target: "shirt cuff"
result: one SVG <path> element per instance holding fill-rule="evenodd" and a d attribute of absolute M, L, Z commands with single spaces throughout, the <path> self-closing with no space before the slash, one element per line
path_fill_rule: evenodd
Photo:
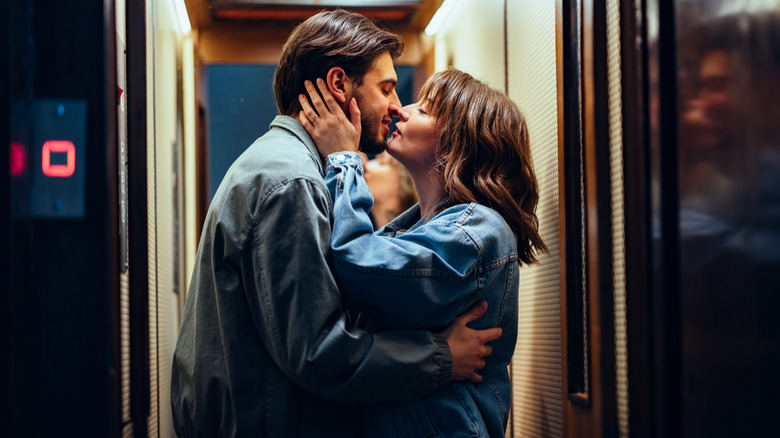
<path fill-rule="evenodd" d="M 446 385 L 450 383 L 452 379 L 453 367 L 453 360 L 451 351 L 449 345 L 444 336 L 434 333 L 433 335 L 435 343 L 440 347 L 442 353 L 441 356 L 441 375 L 438 383 L 438 387 Z"/>
<path fill-rule="evenodd" d="M 326 173 L 333 169 L 342 169 L 351 165 L 357 167 L 358 171 L 362 173 L 362 166 L 363 162 L 362 158 L 357 152 L 343 152 L 331 153 L 327 158 L 326 169 Z"/>

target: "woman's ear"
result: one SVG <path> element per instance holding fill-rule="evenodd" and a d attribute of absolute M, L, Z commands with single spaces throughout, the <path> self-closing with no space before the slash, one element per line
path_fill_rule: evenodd
<path fill-rule="evenodd" d="M 353 82 L 341 67 L 333 67 L 328 72 L 325 79 L 328 87 L 336 100 L 342 105 L 346 105 L 349 100 L 353 97 Z"/>

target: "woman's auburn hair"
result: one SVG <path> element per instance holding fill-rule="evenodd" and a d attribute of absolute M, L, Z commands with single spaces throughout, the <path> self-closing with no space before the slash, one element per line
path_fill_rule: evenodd
<path fill-rule="evenodd" d="M 419 94 L 419 100 L 425 103 L 441 128 L 440 143 L 436 158 L 436 169 L 443 181 L 446 200 L 441 209 L 458 204 L 474 202 L 492 208 L 502 215 L 516 235 L 520 262 L 530 264 L 537 262 L 535 252 L 548 252 L 539 234 L 539 222 L 535 212 L 538 199 L 538 185 L 532 163 L 527 126 L 523 114 L 509 97 L 462 71 L 451 69 L 436 73 L 424 84 Z"/>

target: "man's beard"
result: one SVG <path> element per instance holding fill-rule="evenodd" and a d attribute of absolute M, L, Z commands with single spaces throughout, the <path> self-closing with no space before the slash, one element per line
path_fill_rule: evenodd
<path fill-rule="evenodd" d="M 371 127 L 372 114 L 365 113 L 361 118 L 361 134 L 359 142 L 359 151 L 369 154 L 378 154 L 384 152 L 387 146 L 387 138 L 380 138 L 375 126 Z M 360 105 L 364 102 L 363 95 L 359 87 L 355 92 L 355 98 L 360 109 L 364 106 Z M 347 116 L 351 119 L 351 114 Z"/>
<path fill-rule="evenodd" d="M 387 146 L 387 139 L 383 138 L 380 140 L 376 131 L 371 129 L 370 121 L 366 120 L 361 120 L 361 137 L 359 143 L 359 150 L 368 154 L 378 154 L 384 152 Z"/>

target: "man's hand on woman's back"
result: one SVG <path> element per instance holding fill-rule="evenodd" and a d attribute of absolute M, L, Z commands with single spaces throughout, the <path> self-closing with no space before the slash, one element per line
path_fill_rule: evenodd
<path fill-rule="evenodd" d="M 487 303 L 483 301 L 455 319 L 442 333 L 449 344 L 453 359 L 453 380 L 470 380 L 476 383 L 481 382 L 482 378 L 476 371 L 485 367 L 484 357 L 489 356 L 492 352 L 492 347 L 486 344 L 501 337 L 502 331 L 500 327 L 483 330 L 473 330 L 466 325 L 480 317 L 487 311 Z"/>

